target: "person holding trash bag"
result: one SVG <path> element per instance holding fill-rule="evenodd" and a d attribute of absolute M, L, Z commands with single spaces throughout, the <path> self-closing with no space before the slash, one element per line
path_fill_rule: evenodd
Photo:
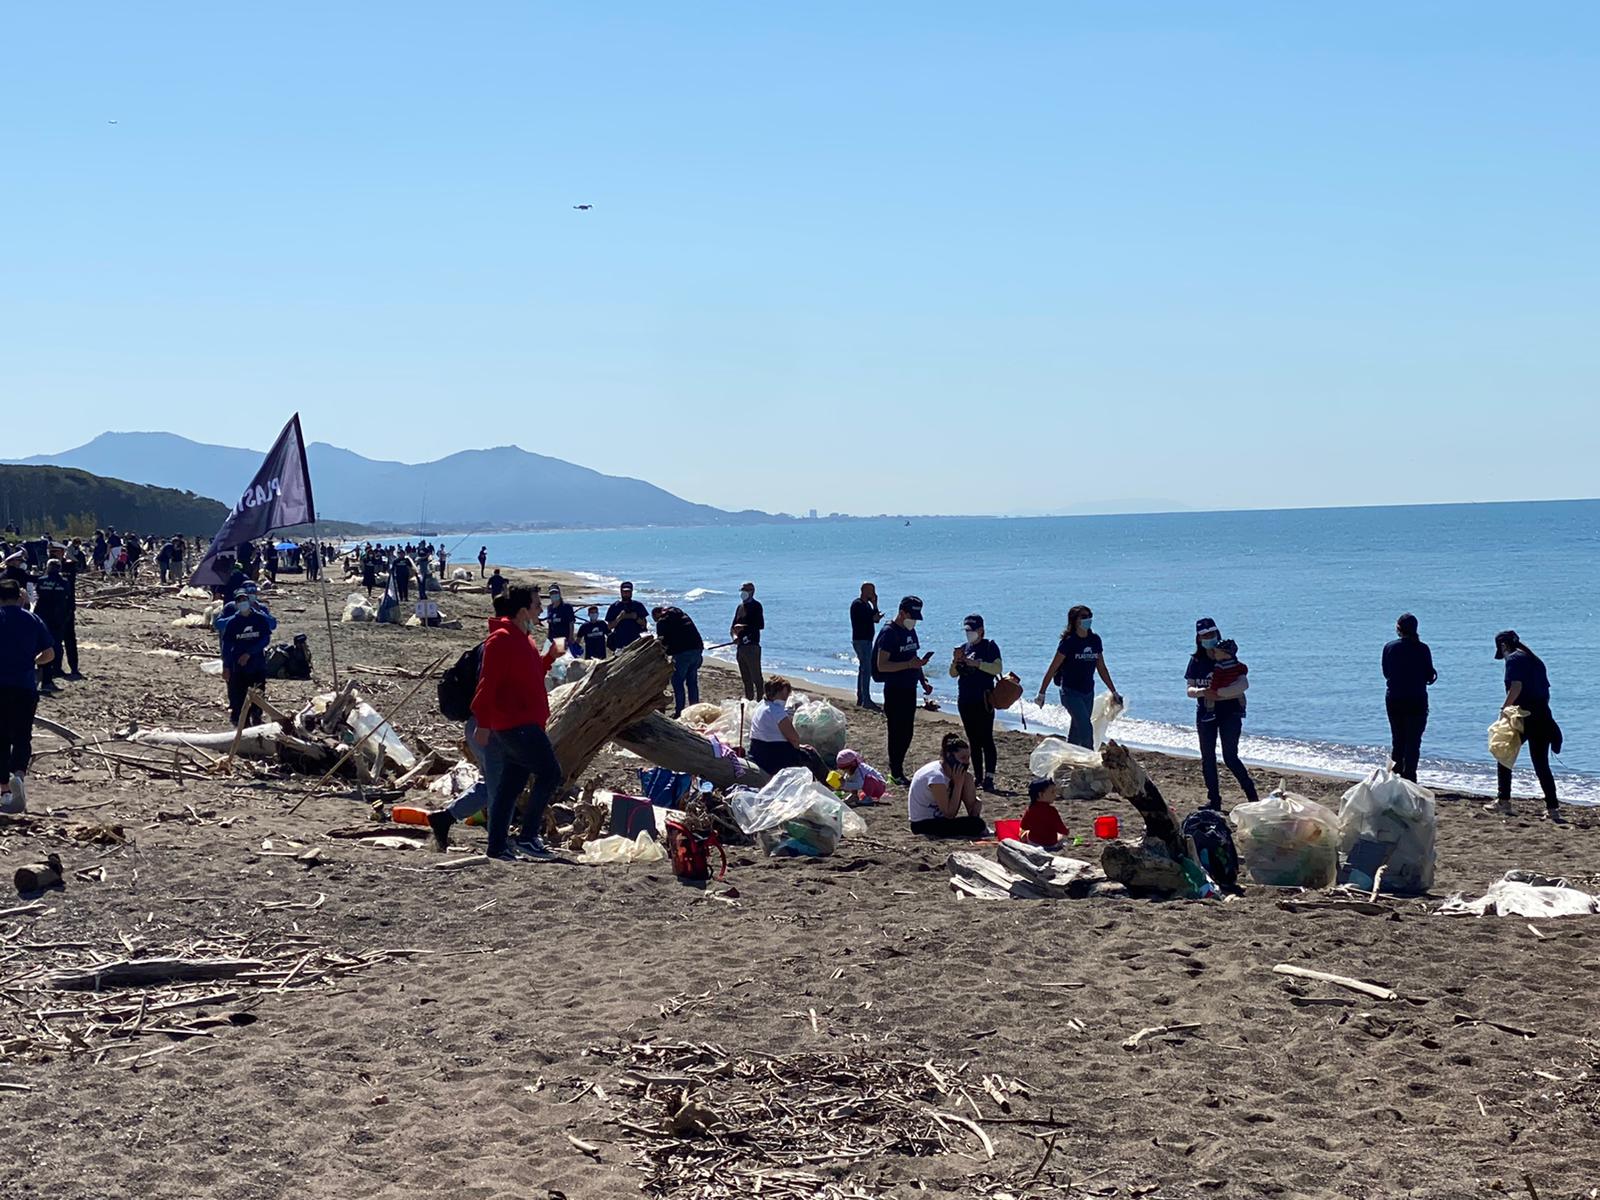
<path fill-rule="evenodd" d="M 1564 825 L 1549 759 L 1552 749 L 1559 755 L 1564 737 L 1550 710 L 1551 689 L 1545 663 L 1521 641 L 1514 630 L 1505 630 L 1495 635 L 1495 659 L 1504 661 L 1504 680 L 1506 694 L 1502 711 L 1519 708 L 1527 714 L 1523 721 L 1522 737 L 1542 790 L 1546 808 L 1544 819 Z M 1502 763 L 1497 765 L 1497 801 L 1484 807 L 1487 811 L 1507 816 L 1513 813 L 1511 800 L 1512 770 Z"/>
<path fill-rule="evenodd" d="M 1246 673 L 1221 688 L 1212 686 L 1213 665 L 1219 657 L 1231 659 L 1232 655 L 1222 650 L 1220 631 L 1212 618 L 1202 618 L 1196 621 L 1195 650 L 1188 662 L 1185 673 L 1188 696 L 1197 702 L 1196 723 L 1209 809 L 1222 810 L 1217 763 L 1217 743 L 1221 740 L 1223 760 L 1238 782 L 1248 801 L 1257 801 L 1258 795 L 1253 779 L 1237 753 L 1246 709 L 1244 694 L 1250 684 Z"/>
<path fill-rule="evenodd" d="M 994 735 L 995 711 L 990 702 L 990 694 L 1003 670 L 1002 658 L 999 646 L 987 637 L 982 615 L 970 614 L 963 620 L 964 642 L 954 649 L 948 675 L 958 680 L 958 711 L 972 750 L 973 773 L 985 793 L 995 791 L 994 775 L 997 765 L 997 750 Z"/>
<path fill-rule="evenodd" d="M 1095 749 L 1092 721 L 1094 694 L 1094 676 L 1097 671 L 1112 696 L 1113 703 L 1120 705 L 1122 701 L 1106 666 L 1101 638 L 1091 630 L 1092 613 L 1088 606 L 1076 605 L 1071 608 L 1057 650 L 1046 672 L 1035 702 L 1041 706 L 1045 703 L 1048 686 L 1052 681 L 1059 687 L 1062 705 L 1070 716 L 1068 742 L 1091 750 Z"/>
<path fill-rule="evenodd" d="M 1402 613 L 1396 623 L 1396 638 L 1385 645 L 1382 654 L 1382 669 L 1386 684 L 1386 708 L 1392 736 L 1391 756 L 1394 772 L 1407 780 L 1416 782 L 1421 743 L 1429 713 L 1428 689 L 1437 679 L 1429 646 L 1418 638 L 1418 620 L 1412 613 Z"/>
<path fill-rule="evenodd" d="M 793 766 L 805 766 L 819 782 L 827 780 L 827 769 L 816 749 L 801 742 L 787 708 L 793 687 L 785 677 L 773 676 L 764 681 L 763 700 L 756 705 L 751 721 L 749 751 L 751 760 L 770 775 Z"/>

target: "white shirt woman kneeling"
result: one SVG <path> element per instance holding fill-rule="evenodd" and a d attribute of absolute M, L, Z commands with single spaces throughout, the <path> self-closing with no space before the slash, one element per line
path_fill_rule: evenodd
<path fill-rule="evenodd" d="M 958 734 L 947 732 L 942 741 L 940 758 L 925 765 L 913 775 L 908 794 L 908 814 L 912 832 L 923 836 L 973 838 L 986 837 L 989 831 L 981 815 L 981 806 L 971 765 L 971 751 L 968 743 Z"/>

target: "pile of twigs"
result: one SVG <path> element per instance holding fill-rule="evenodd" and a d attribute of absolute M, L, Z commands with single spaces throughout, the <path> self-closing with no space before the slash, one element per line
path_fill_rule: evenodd
<path fill-rule="evenodd" d="M 197 1041 L 202 1049 L 218 1030 L 254 1023 L 253 1009 L 270 993 L 331 986 L 333 981 L 388 959 L 421 952 L 409 950 L 378 950 L 352 957 L 322 944 L 308 934 L 218 935 L 169 946 L 153 946 L 124 937 L 115 950 L 84 941 L 33 941 L 24 925 L 10 931 L 0 928 L 0 992 L 0 1065 L 42 1061 L 56 1055 L 85 1056 L 93 1063 L 131 1069 Z M 28 905 L 16 915 L 31 914 L 43 905 Z M 27 1090 L 27 1084 L 9 1083 L 6 1089 Z"/>
<path fill-rule="evenodd" d="M 1024 1083 L 986 1075 L 981 1083 L 964 1080 L 961 1069 L 894 1058 L 861 1047 L 838 1053 L 813 1052 L 782 1056 L 753 1052 L 732 1053 L 710 1043 L 647 1041 L 588 1051 L 623 1073 L 609 1100 L 618 1111 L 612 1122 L 622 1131 L 646 1177 L 643 1190 L 654 1196 L 704 1198 L 763 1196 L 864 1200 L 881 1194 L 861 1172 L 863 1161 L 887 1155 L 914 1157 L 959 1153 L 985 1163 L 996 1150 L 982 1123 L 1033 1123 L 982 1111 L 971 1093 L 1008 1112 L 1014 1098 L 1028 1096 Z"/>

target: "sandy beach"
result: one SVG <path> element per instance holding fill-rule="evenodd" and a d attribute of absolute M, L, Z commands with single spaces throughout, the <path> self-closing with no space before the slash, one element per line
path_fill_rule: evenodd
<path fill-rule="evenodd" d="M 461 1197 L 587 1200 L 639 1194 L 679 1197 L 760 1194 L 854 1197 L 1277 1197 L 1283 1200 L 1591 1196 L 1600 1184 L 1600 1042 L 1591 1008 L 1600 962 L 1592 921 L 1446 918 L 1431 911 L 1448 893 L 1476 894 L 1512 867 L 1600 883 L 1596 814 L 1572 808 L 1568 828 L 1540 823 L 1535 801 L 1503 820 L 1470 796 L 1439 795 L 1438 880 L 1432 897 L 1385 902 L 1383 913 L 1286 908 L 1281 893 L 1253 886 L 1226 904 L 1117 899 L 980 904 L 953 896 L 943 862 L 954 846 L 911 837 L 900 791 L 828 860 L 766 860 L 753 848 L 731 848 L 725 885 L 684 887 L 665 863 L 635 867 L 518 863 L 439 872 L 434 851 L 373 848 L 332 834 L 371 822 L 351 787 L 261 771 L 178 782 L 87 755 L 40 734 L 27 819 L 0 818 L 0 879 L 54 851 L 66 867 L 65 889 L 0 903 L 0 1195 L 22 1199 Z M 221 680 L 198 669 L 215 638 L 170 624 L 188 602 L 153 587 L 97 605 L 87 586 L 77 628 L 86 678 L 41 704 L 41 714 L 81 732 L 137 725 L 219 730 L 228 725 Z M 113 1041 L 74 992 L 39 998 L 40 969 L 210 947 L 284 966 L 203 1011 L 243 1015 L 202 1029 L 144 1012 Z M 339 666 L 418 670 L 477 641 L 489 603 L 481 592 L 440 599 L 462 631 L 335 624 Z M 664 1147 L 659 1122 L 687 1078 L 712 1117 L 677 1166 L 703 1154 L 727 1163 L 718 1191 L 691 1188 L 643 1157 Z M 290 709 L 331 685 L 320 592 L 294 580 L 273 593 L 280 638 L 308 633 L 318 678 L 271 685 L 273 702 Z M 853 1081 L 871 1073 L 941 1141 L 884 1146 Z M 394 720 L 403 736 L 446 749 L 460 739 L 427 686 Z M 1204 801 L 1197 761 L 1140 754 L 1180 815 Z M 1391 1002 L 1272 972 L 1282 962 L 1375 982 L 1399 993 Z M 761 1110 L 790 1112 L 804 1168 L 779 1165 L 787 1148 L 747 1128 Z M 1258 771 L 1262 794 L 1278 784 L 1336 808 L 1346 781 Z M 1024 790 L 1033 736 L 1000 734 L 1000 786 Z M 608 750 L 584 776 L 621 791 L 635 787 L 638 761 Z M 882 766 L 883 721 L 849 706 L 850 743 Z M 358 673 L 364 693 L 387 714 L 415 684 L 404 676 Z M 1137 829 L 1134 810 L 1114 800 L 1062 804 L 1074 834 L 1104 812 Z M 931 759 L 945 720 L 919 719 L 912 762 Z M 706 698 L 734 695 L 737 678 L 708 665 Z M 990 801 L 986 817 L 1019 815 L 1016 799 Z M 482 830 L 459 829 L 458 841 L 481 848 Z M 574 603 L 594 585 L 567 577 Z M 1124 1043 L 1158 1025 L 1186 1028 Z"/>

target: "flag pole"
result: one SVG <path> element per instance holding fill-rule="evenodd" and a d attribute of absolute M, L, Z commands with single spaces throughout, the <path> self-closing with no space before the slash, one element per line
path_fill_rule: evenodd
<path fill-rule="evenodd" d="M 319 522 L 313 522 L 313 530 L 317 560 L 317 570 L 330 646 L 330 667 L 332 672 L 334 689 L 340 686 L 337 666 L 334 633 L 325 574 L 326 561 L 322 553 L 322 541 Z"/>

